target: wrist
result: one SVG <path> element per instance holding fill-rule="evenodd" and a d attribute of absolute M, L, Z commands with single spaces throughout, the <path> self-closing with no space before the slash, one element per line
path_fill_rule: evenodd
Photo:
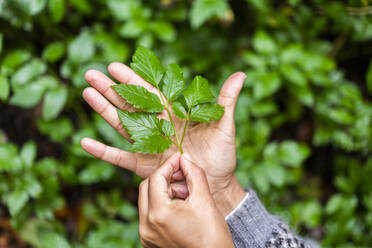
<path fill-rule="evenodd" d="M 246 193 L 239 183 L 237 179 L 234 174 L 232 179 L 227 186 L 221 189 L 213 194 L 213 197 L 218 209 L 223 216 L 224 217 L 225 217 L 235 209 L 243 199 L 245 197 Z"/>

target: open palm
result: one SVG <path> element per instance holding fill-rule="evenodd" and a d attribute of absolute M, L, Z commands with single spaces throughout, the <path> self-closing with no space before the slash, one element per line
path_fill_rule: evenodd
<path fill-rule="evenodd" d="M 225 187 L 230 183 L 236 165 L 234 111 L 236 102 L 246 76 L 240 72 L 232 75 L 228 78 L 222 88 L 217 102 L 225 108 L 225 112 L 222 118 L 218 121 L 213 122 L 209 124 L 200 124 L 190 123 L 186 133 L 183 145 L 183 149 L 186 156 L 193 162 L 204 169 L 206 173 L 212 194 Z M 130 137 L 126 132 L 118 117 L 115 106 L 121 110 L 134 111 L 136 110 L 117 94 L 111 87 L 116 84 L 101 72 L 95 70 L 91 70 L 86 73 L 85 77 L 88 83 L 92 86 L 84 89 L 83 96 L 87 103 L 124 137 L 130 141 Z M 81 143 L 84 150 L 96 157 L 134 172 L 139 176 L 143 178 L 147 178 L 164 162 L 173 154 L 178 152 L 178 148 L 174 145 L 166 151 L 160 154 L 154 154 L 148 155 L 137 153 L 131 153 L 112 147 L 103 144 L 99 142 L 88 138 L 84 138 Z M 125 65 L 120 63 L 112 63 L 108 68 L 109 73 L 122 84 L 134 84 L 144 87 L 151 92 L 158 94 L 158 90 L 135 73 L 135 72 Z M 181 134 L 184 121 L 172 114 L 174 119 L 177 132 Z M 174 180 L 182 180 L 184 175 L 180 172 L 173 175 Z M 164 113 L 159 113 L 160 118 L 168 118 Z"/>

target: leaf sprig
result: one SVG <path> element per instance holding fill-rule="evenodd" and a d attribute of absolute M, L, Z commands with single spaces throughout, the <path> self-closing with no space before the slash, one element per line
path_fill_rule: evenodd
<path fill-rule="evenodd" d="M 129 112 L 118 109 L 117 111 L 121 122 L 133 141 L 132 147 L 132 151 L 146 154 L 161 153 L 168 149 L 172 144 L 176 145 L 180 152 L 183 153 L 183 149 L 182 145 L 187 131 L 189 121 L 200 122 L 209 122 L 220 119 L 224 113 L 224 108 L 218 104 L 214 103 L 215 98 L 210 89 L 207 79 L 197 75 L 185 90 L 185 82 L 182 69 L 175 63 L 169 65 L 164 69 L 160 61 L 153 52 L 144 47 L 140 46 L 136 51 L 133 57 L 131 68 L 144 79 L 158 89 L 159 95 L 153 93 L 138 85 L 120 84 L 112 86 L 115 91 L 125 100 L 141 111 L 137 112 Z M 173 110 L 173 114 L 184 121 L 184 126 L 181 134 L 177 132 L 171 110 Z M 157 114 L 165 110 L 168 116 L 169 120 L 159 119 Z"/>

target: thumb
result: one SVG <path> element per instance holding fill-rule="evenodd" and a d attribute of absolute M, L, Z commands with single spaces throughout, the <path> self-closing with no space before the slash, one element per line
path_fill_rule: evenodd
<path fill-rule="evenodd" d="M 193 198 L 202 196 L 205 200 L 205 197 L 211 197 L 211 195 L 207 179 L 204 170 L 196 165 L 189 159 L 187 154 L 183 154 L 181 157 L 180 162 L 180 168 L 182 171 L 186 179 L 186 182 L 189 193 L 189 197 Z"/>
<path fill-rule="evenodd" d="M 150 204 L 158 204 L 158 203 L 162 204 L 165 200 L 170 199 L 169 192 L 169 188 L 172 176 L 175 172 L 179 170 L 179 162 L 180 154 L 176 153 L 169 158 L 166 162 L 157 169 L 149 179 L 149 198 Z"/>
<path fill-rule="evenodd" d="M 217 124 L 222 130 L 226 130 L 230 132 L 234 131 L 234 118 L 235 106 L 240 92 L 243 86 L 246 77 L 245 73 L 241 72 L 236 72 L 229 77 L 225 82 L 221 88 L 217 103 L 225 108 L 225 112 L 223 116 Z"/>

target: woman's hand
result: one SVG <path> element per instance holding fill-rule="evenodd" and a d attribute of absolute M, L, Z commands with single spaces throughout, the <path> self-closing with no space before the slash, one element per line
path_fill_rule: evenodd
<path fill-rule="evenodd" d="M 245 193 L 238 183 L 234 175 L 236 162 L 234 112 L 236 102 L 246 76 L 239 72 L 230 76 L 223 85 L 218 98 L 218 103 L 225 107 L 225 114 L 219 121 L 208 124 L 201 124 L 194 126 L 191 122 L 183 144 L 184 152 L 188 154 L 190 161 L 197 161 L 206 173 L 211 192 L 222 214 L 227 215 L 240 201 L 244 197 Z M 133 107 L 120 97 L 111 87 L 115 83 L 101 72 L 95 70 L 91 70 L 86 73 L 85 78 L 92 87 L 86 88 L 83 93 L 83 97 L 90 106 L 97 112 L 126 139 L 130 139 L 118 117 L 115 107 L 124 110 L 133 110 Z M 161 154 L 150 155 L 134 154 L 108 146 L 91 139 L 85 138 L 82 142 L 82 147 L 89 153 L 108 162 L 130 170 L 143 178 L 149 177 L 161 164 L 179 150 L 174 146 Z M 152 92 L 157 93 L 157 89 L 145 81 L 127 66 L 120 63 L 113 63 L 107 68 L 111 75 L 121 83 L 140 85 Z M 187 191 L 182 185 L 174 185 L 180 197 L 187 197 Z M 173 115 L 177 128 L 180 134 L 184 121 Z M 177 181 L 184 180 L 182 173 L 177 172 L 172 178 Z M 161 113 L 160 118 L 166 118 L 165 114 Z"/>
<path fill-rule="evenodd" d="M 138 206 L 140 219 L 139 230 L 142 245 L 145 247 L 186 247 L 190 248 L 209 247 L 216 247 L 230 248 L 234 247 L 232 239 L 227 225 L 223 217 L 217 209 L 209 189 L 207 180 L 204 171 L 177 153 L 172 156 L 154 172 L 152 176 L 141 183 Z M 173 199 L 170 183 L 173 173 L 180 170 L 183 172 L 189 192 L 188 198 L 184 200 L 177 199 Z"/>

